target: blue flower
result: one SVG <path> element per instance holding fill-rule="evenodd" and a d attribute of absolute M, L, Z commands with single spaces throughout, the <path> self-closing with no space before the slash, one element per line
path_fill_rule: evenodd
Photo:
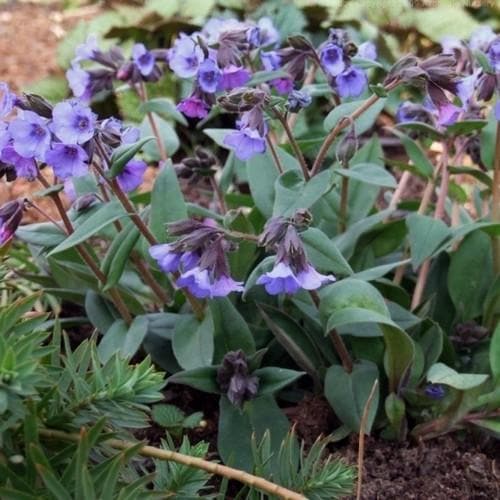
<path fill-rule="evenodd" d="M 488 49 L 487 53 L 490 64 L 492 68 L 495 73 L 500 73 L 500 35 L 492 42 Z"/>
<path fill-rule="evenodd" d="M 29 180 L 33 180 L 36 178 L 38 171 L 36 163 L 33 158 L 26 158 L 17 153 L 13 146 L 11 145 L 3 148 L 0 155 L 0 161 L 13 166 L 15 169 L 17 176 Z"/>
<path fill-rule="evenodd" d="M 470 38 L 469 47 L 472 51 L 477 50 L 481 50 L 485 51 L 488 45 L 494 40 L 496 36 L 494 32 L 490 26 L 483 25 L 473 32 Z"/>
<path fill-rule="evenodd" d="M 72 62 L 78 62 L 82 60 L 92 59 L 97 52 L 99 52 L 99 48 L 97 42 L 97 38 L 93 33 L 87 37 L 86 41 L 82 44 L 78 45 L 75 51 L 75 57 Z"/>
<path fill-rule="evenodd" d="M 20 155 L 26 158 L 30 158 L 37 157 L 40 161 L 44 159 L 46 151 L 49 149 L 51 141 L 51 135 L 47 125 L 47 120 L 41 117 L 37 114 L 31 111 L 24 111 L 21 117 L 14 119 L 9 125 L 9 132 L 13 141 L 14 150 Z"/>
<path fill-rule="evenodd" d="M 217 89 L 222 76 L 222 74 L 216 63 L 211 59 L 207 59 L 201 63 L 198 70 L 198 83 L 201 88 L 204 92 L 211 93 L 215 93 Z"/>
<path fill-rule="evenodd" d="M 369 41 L 366 41 L 358 46 L 358 50 L 356 54 L 356 56 L 366 59 L 375 61 L 377 57 L 377 51 L 376 47 L 374 43 Z"/>
<path fill-rule="evenodd" d="M 237 158 L 241 160 L 245 161 L 258 154 L 264 153 L 266 149 L 266 143 L 264 138 L 260 135 L 258 130 L 248 127 L 244 127 L 239 130 L 236 130 L 226 135 L 223 142 L 227 146 L 233 149 Z"/>
<path fill-rule="evenodd" d="M 184 99 L 177 105 L 177 109 L 182 112 L 186 116 L 193 118 L 203 118 L 207 116 L 209 108 L 206 102 L 201 98 L 195 95 L 191 95 L 190 97 Z"/>
<path fill-rule="evenodd" d="M 428 384 L 425 388 L 424 393 L 430 398 L 435 400 L 439 400 L 443 398 L 446 394 L 446 391 L 443 385 L 439 384 Z"/>
<path fill-rule="evenodd" d="M 139 43 L 133 45 L 132 52 L 132 59 L 142 75 L 146 77 L 150 75 L 154 68 L 155 62 L 154 56 L 151 52 L 147 50 L 144 44 Z"/>
<path fill-rule="evenodd" d="M 2 118 L 9 114 L 12 110 L 14 106 L 15 96 L 10 90 L 8 85 L 4 82 L 0 82 L 0 118 Z"/>
<path fill-rule="evenodd" d="M 268 293 L 271 295 L 276 295 L 284 293 L 289 294 L 295 294 L 301 287 L 300 283 L 294 273 L 290 266 L 289 266 L 283 262 L 278 262 L 270 272 L 264 274 L 258 278 L 257 283 L 263 285 Z"/>
<path fill-rule="evenodd" d="M 230 277 L 225 275 L 219 277 L 212 280 L 207 269 L 202 269 L 197 266 L 182 274 L 176 283 L 179 287 L 188 289 L 192 294 L 198 298 L 209 298 L 226 296 L 235 291 L 240 292 L 244 290 L 241 282 L 237 282 Z"/>
<path fill-rule="evenodd" d="M 11 142 L 11 137 L 8 129 L 8 125 L 6 122 L 0 121 L 0 151 Z"/>
<path fill-rule="evenodd" d="M 306 107 L 310 105 L 312 101 L 312 97 L 308 92 L 304 91 L 300 91 L 296 90 L 291 92 L 288 97 L 288 107 L 291 112 L 297 112 L 301 109 Z"/>
<path fill-rule="evenodd" d="M 202 50 L 193 39 L 182 33 L 176 41 L 173 47 L 169 52 L 169 66 L 176 75 L 182 78 L 189 78 L 195 76 L 201 63 L 204 59 L 204 55 Z"/>
<path fill-rule="evenodd" d="M 462 112 L 462 108 L 458 107 L 451 103 L 444 103 L 437 108 L 438 114 L 438 124 L 444 126 L 448 126 L 454 124 L 458 120 L 459 116 Z"/>
<path fill-rule="evenodd" d="M 468 108 L 471 99 L 474 92 L 477 80 L 477 74 L 473 74 L 468 76 L 461 79 L 457 84 L 457 95 L 460 99 L 462 104 L 462 109 L 465 110 Z"/>
<path fill-rule="evenodd" d="M 250 80 L 251 76 L 250 72 L 246 69 L 242 67 L 234 65 L 228 65 L 227 67 L 223 68 L 218 90 L 230 90 L 239 87 L 243 86 Z"/>
<path fill-rule="evenodd" d="M 46 153 L 46 162 L 52 166 L 57 177 L 64 179 L 86 175 L 88 172 L 88 156 L 84 149 L 80 146 L 75 144 L 71 145 L 56 143 L 51 147 L 53 148 Z"/>
<path fill-rule="evenodd" d="M 362 94 L 366 88 L 367 84 L 367 80 L 365 72 L 353 66 L 351 66 L 336 76 L 335 81 L 338 93 L 342 98 L 351 97 L 356 97 Z"/>
<path fill-rule="evenodd" d="M 280 68 L 282 63 L 282 59 L 278 52 L 274 51 L 270 51 L 266 52 L 262 51 L 260 54 L 260 58 L 263 66 L 266 71 L 272 71 L 276 70 Z"/>
<path fill-rule="evenodd" d="M 172 273 L 178 271 L 181 267 L 184 271 L 188 271 L 196 267 L 200 259 L 199 255 L 195 252 L 188 251 L 186 252 L 180 252 L 176 250 L 174 245 L 170 244 L 158 244 L 150 247 L 149 252 L 150 256 L 156 261 L 160 269 L 165 273 Z"/>
<path fill-rule="evenodd" d="M 268 17 L 264 17 L 258 20 L 257 25 L 250 28 L 247 33 L 247 39 L 252 47 L 264 47 L 277 44 L 280 39 L 279 33 L 273 24 L 272 20 Z"/>
<path fill-rule="evenodd" d="M 336 76 L 343 72 L 345 68 L 344 56 L 343 49 L 339 46 L 333 43 L 327 43 L 320 52 L 320 59 L 323 66 L 328 73 L 332 76 Z"/>
<path fill-rule="evenodd" d="M 84 105 L 76 99 L 74 100 L 64 101 L 56 105 L 53 110 L 53 121 L 51 129 L 58 138 L 63 142 L 69 144 L 83 144 L 92 138 L 94 134 L 96 120 L 96 116 L 89 107 Z"/>
<path fill-rule="evenodd" d="M 144 174 L 147 168 L 147 166 L 145 162 L 141 160 L 130 160 L 125 166 L 124 168 L 117 177 L 117 181 L 121 189 L 126 192 L 130 192 L 136 189 L 142 184 L 143 180 Z"/>
<path fill-rule="evenodd" d="M 494 114 L 497 121 L 500 121 L 500 100 L 497 100 L 497 102 L 494 109 Z"/>
<path fill-rule="evenodd" d="M 327 282 L 331 282 L 335 281 L 335 277 L 332 275 L 324 275 L 316 271 L 316 269 L 311 264 L 306 264 L 305 270 L 300 271 L 297 275 L 297 279 L 300 284 L 301 288 L 308 290 L 314 290 L 319 288 Z"/>
<path fill-rule="evenodd" d="M 74 63 L 66 72 L 66 77 L 68 81 L 69 86 L 74 96 L 78 98 L 86 100 L 90 99 L 91 95 L 90 84 L 90 74 L 86 71 L 81 68 L 78 64 Z"/>

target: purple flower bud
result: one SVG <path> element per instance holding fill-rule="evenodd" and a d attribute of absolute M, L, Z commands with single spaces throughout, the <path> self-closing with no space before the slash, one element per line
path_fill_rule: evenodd
<path fill-rule="evenodd" d="M 446 391 L 443 385 L 439 384 L 428 384 L 425 388 L 424 392 L 428 397 L 435 400 L 439 400 L 443 398 L 446 394 Z"/>
<path fill-rule="evenodd" d="M 335 81 L 339 95 L 343 98 L 350 97 L 358 97 L 363 93 L 367 85 L 367 79 L 364 71 L 353 66 L 351 66 L 340 74 L 336 76 Z"/>
<path fill-rule="evenodd" d="M 117 177 L 117 181 L 122 190 L 126 192 L 130 192 L 133 191 L 141 185 L 143 181 L 144 174 L 147 168 L 147 166 L 145 162 L 141 160 L 130 160 L 125 166 L 124 168 Z"/>
<path fill-rule="evenodd" d="M 242 67 L 234 65 L 230 65 L 222 70 L 222 76 L 220 80 L 218 90 L 231 90 L 235 88 L 242 87 L 251 79 L 251 75 L 249 71 Z"/>
<path fill-rule="evenodd" d="M 51 137 L 47 124 L 47 120 L 41 117 L 35 113 L 30 111 L 23 111 L 22 116 L 13 120 L 9 125 L 9 132 L 12 138 L 14 150 L 20 155 L 26 158 L 31 158 L 36 157 L 40 160 L 43 160 L 46 152 L 50 147 Z"/>
<path fill-rule="evenodd" d="M 12 110 L 14 106 L 15 99 L 15 95 L 11 92 L 8 85 L 4 82 L 0 82 L 0 118 L 2 118 L 9 114 Z"/>
<path fill-rule="evenodd" d="M 500 36 L 495 38 L 488 48 L 487 55 L 491 66 L 493 70 L 496 74 L 500 74 Z"/>
<path fill-rule="evenodd" d="M 93 138 L 96 119 L 96 115 L 91 110 L 88 106 L 84 105 L 76 99 L 74 100 L 64 101 L 56 105 L 53 110 L 53 121 L 51 129 L 58 138 L 63 142 L 69 144 L 82 144 Z"/>
<path fill-rule="evenodd" d="M 18 154 L 15 150 L 13 146 L 7 146 L 1 150 L 0 161 L 6 164 L 13 166 L 18 177 L 21 177 L 31 181 L 36 178 L 38 171 L 36 163 L 33 158 L 26 158 Z"/>
<path fill-rule="evenodd" d="M 7 203 L 0 207 L 0 248 L 10 241 L 22 220 L 24 206 L 24 202 L 19 200 L 15 200 Z"/>
<path fill-rule="evenodd" d="M 211 93 L 215 93 L 217 89 L 222 76 L 221 72 L 216 63 L 211 59 L 206 59 L 199 65 L 198 76 L 198 83 L 201 88 L 204 92 Z"/>
<path fill-rule="evenodd" d="M 332 76 L 336 76 L 340 74 L 345 68 L 344 55 L 343 49 L 339 46 L 333 43 L 328 43 L 320 50 L 320 59 L 323 66 L 328 73 Z"/>
<path fill-rule="evenodd" d="M 71 68 L 67 70 L 66 75 L 67 80 L 70 88 L 74 96 L 78 98 L 86 101 L 90 99 L 91 95 L 90 86 L 90 74 L 86 71 L 81 68 L 78 64 L 73 64 Z"/>
<path fill-rule="evenodd" d="M 144 44 L 139 43 L 134 45 L 132 49 L 132 59 L 142 75 L 146 77 L 150 75 L 154 68 L 155 64 L 155 60 L 154 56 L 151 52 L 147 50 Z"/>
<path fill-rule="evenodd" d="M 80 146 L 75 144 L 71 145 L 56 143 L 51 147 L 53 148 L 46 153 L 46 160 L 53 168 L 55 173 L 59 178 L 64 179 L 86 175 L 88 172 L 88 156 L 84 149 Z"/>
<path fill-rule="evenodd" d="M 204 100 L 199 97 L 195 95 L 191 95 L 191 96 L 183 100 L 177 105 L 177 109 L 187 116 L 191 118 L 205 118 L 208 114 L 209 108 L 207 104 Z"/>
<path fill-rule="evenodd" d="M 291 112 L 298 112 L 299 110 L 309 106 L 312 101 L 312 97 L 308 92 L 295 90 L 290 93 L 288 97 L 288 107 Z"/>
<path fill-rule="evenodd" d="M 258 130 L 249 127 L 245 127 L 239 130 L 236 130 L 228 134 L 224 139 L 223 143 L 233 149 L 237 158 L 244 161 L 248 160 L 257 154 L 265 153 L 266 147 L 265 139 L 260 135 Z"/>
<path fill-rule="evenodd" d="M 377 51 L 376 47 L 374 43 L 369 41 L 366 41 L 358 46 L 358 50 L 356 55 L 362 58 L 370 60 L 374 60 L 373 61 L 377 59 Z"/>
<path fill-rule="evenodd" d="M 194 40 L 185 34 L 181 33 L 180 37 L 176 41 L 173 47 L 169 52 L 169 66 L 180 78 L 189 78 L 195 76 L 201 63 L 204 59 L 203 50 L 198 46 Z"/>

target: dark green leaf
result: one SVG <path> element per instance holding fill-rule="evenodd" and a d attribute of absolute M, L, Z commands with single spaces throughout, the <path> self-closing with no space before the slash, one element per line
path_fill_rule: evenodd
<path fill-rule="evenodd" d="M 422 177 L 429 178 L 433 175 L 434 167 L 418 143 L 397 129 L 393 128 L 392 131 L 401 141 L 406 151 L 408 156 L 419 173 Z"/>
<path fill-rule="evenodd" d="M 343 168 L 334 169 L 333 172 L 343 177 L 351 178 L 365 183 L 383 187 L 395 188 L 397 186 L 397 182 L 393 176 L 385 168 L 369 163 L 359 163 L 347 169 Z"/>
<path fill-rule="evenodd" d="M 201 391 L 214 394 L 220 394 L 220 390 L 216 380 L 217 374 L 217 368 L 212 366 L 208 367 L 203 367 L 179 372 L 173 375 L 168 378 L 168 383 L 172 383 L 186 385 Z"/>
<path fill-rule="evenodd" d="M 181 367 L 188 370 L 208 366 L 212 363 L 214 348 L 214 325 L 211 314 L 206 314 L 204 318 L 201 322 L 191 315 L 181 317 L 175 327 L 173 337 L 173 348 L 175 356 Z"/>
<path fill-rule="evenodd" d="M 328 114 L 324 121 L 324 129 L 328 132 L 334 128 L 341 119 L 352 114 L 358 108 L 365 103 L 365 100 L 359 100 L 338 105 Z M 386 98 L 380 98 L 371 107 L 355 120 L 356 133 L 359 135 L 365 132 L 372 127 L 377 117 L 385 106 Z"/>
<path fill-rule="evenodd" d="M 265 367 L 256 370 L 251 374 L 258 377 L 259 381 L 258 397 L 276 393 L 302 376 L 305 373 L 293 370 L 275 367 Z"/>
<path fill-rule="evenodd" d="M 115 177 L 121 173 L 128 162 L 133 159 L 136 154 L 143 148 L 145 144 L 154 139 L 154 137 L 150 136 L 149 137 L 145 137 L 133 144 L 128 144 L 120 146 L 114 151 L 110 161 L 110 165 L 109 176 L 111 178 Z"/>

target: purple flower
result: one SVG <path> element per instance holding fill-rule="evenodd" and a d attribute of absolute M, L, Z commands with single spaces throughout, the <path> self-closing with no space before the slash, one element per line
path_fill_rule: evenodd
<path fill-rule="evenodd" d="M 244 292 L 244 287 L 242 282 L 238 282 L 232 279 L 230 276 L 223 275 L 218 278 L 214 280 L 211 290 L 211 297 L 223 297 L 228 295 L 232 292 Z"/>
<path fill-rule="evenodd" d="M 17 176 L 30 180 L 34 180 L 36 178 L 38 171 L 36 163 L 33 158 L 26 158 L 22 156 L 10 145 L 2 149 L 0 156 L 0 160 L 5 163 L 11 165 L 15 168 Z"/>
<path fill-rule="evenodd" d="M 495 38 L 495 34 L 490 26 L 482 26 L 473 32 L 470 38 L 469 46 L 472 51 L 477 50 L 486 50 L 486 48 Z"/>
<path fill-rule="evenodd" d="M 183 100 L 177 105 L 177 109 L 187 116 L 191 118 L 203 118 L 207 116 L 209 108 L 206 102 L 202 98 L 193 95 Z"/>
<path fill-rule="evenodd" d="M 304 91 L 300 91 L 296 90 L 291 92 L 288 97 L 288 104 L 289 110 L 293 112 L 297 112 L 301 109 L 306 107 L 310 105 L 312 101 L 312 97 L 308 92 Z"/>
<path fill-rule="evenodd" d="M 69 144 L 82 144 L 93 138 L 96 119 L 96 115 L 91 110 L 88 106 L 84 105 L 76 99 L 74 100 L 64 101 L 56 105 L 53 110 L 53 121 L 51 129 L 62 142 Z"/>
<path fill-rule="evenodd" d="M 339 46 L 333 43 L 327 43 L 322 49 L 320 53 L 320 59 L 323 66 L 328 73 L 332 76 L 336 76 L 343 72 L 345 68 L 343 49 Z"/>
<path fill-rule="evenodd" d="M 358 46 L 358 50 L 356 56 L 358 56 L 365 59 L 372 60 L 376 60 L 377 56 L 377 51 L 376 47 L 374 43 L 369 41 L 366 41 Z"/>
<path fill-rule="evenodd" d="M 218 90 L 231 90 L 231 89 L 244 86 L 250 79 L 251 75 L 249 71 L 242 67 L 234 65 L 230 65 L 222 70 L 222 76 L 219 82 Z"/>
<path fill-rule="evenodd" d="M 169 66 L 180 78 L 189 78 L 196 75 L 199 66 L 204 59 L 204 55 L 202 50 L 193 39 L 182 33 L 176 41 L 173 47 L 169 52 Z"/>
<path fill-rule="evenodd" d="M 171 273 L 176 272 L 179 268 L 181 261 L 182 253 L 174 251 L 172 244 L 158 244 L 150 247 L 149 252 L 150 256 L 155 259 L 159 267 L 163 272 L 167 273 Z"/>
<path fill-rule="evenodd" d="M 487 53 L 490 64 L 492 68 L 495 73 L 500 73 L 500 36 L 495 38 L 489 47 Z"/>
<path fill-rule="evenodd" d="M 67 178 L 64 182 L 64 189 L 63 187 L 64 192 L 70 201 L 73 202 L 77 199 L 77 192 L 75 188 L 75 186 L 71 178 Z"/>
<path fill-rule="evenodd" d="M 290 93 L 293 89 L 293 82 L 291 79 L 287 78 L 279 78 L 271 81 L 272 86 L 276 89 L 278 93 L 282 94 L 286 94 Z"/>
<path fill-rule="evenodd" d="M 8 125 L 6 122 L 0 121 L 0 151 L 6 146 L 8 145 L 11 139 L 11 137 L 8 129 Z"/>
<path fill-rule="evenodd" d="M 243 129 L 233 131 L 224 138 L 224 144 L 235 150 L 236 157 L 241 160 L 245 161 L 257 154 L 263 153 L 266 149 L 265 139 L 259 134 L 258 130 L 247 127 L 241 128 Z"/>
<path fill-rule="evenodd" d="M 77 64 L 73 64 L 71 68 L 67 70 L 66 77 L 68 81 L 69 86 L 75 97 L 85 100 L 89 100 L 91 96 L 90 85 L 90 76 L 88 72 L 84 70 Z"/>
<path fill-rule="evenodd" d="M 264 17 L 258 20 L 257 26 L 252 27 L 248 30 L 247 35 L 247 39 L 250 44 L 254 47 L 265 47 L 270 45 L 274 45 L 279 42 L 279 33 L 273 24 L 271 19 L 268 17 Z"/>
<path fill-rule="evenodd" d="M 444 36 L 440 42 L 443 54 L 449 54 L 454 55 L 456 50 L 460 50 L 463 46 L 461 41 L 457 37 L 451 36 Z"/>
<path fill-rule="evenodd" d="M 351 66 L 340 74 L 336 76 L 335 81 L 339 95 L 344 98 L 349 97 L 357 97 L 363 93 L 367 85 L 367 80 L 365 72 L 353 66 Z"/>
<path fill-rule="evenodd" d="M 93 33 L 87 37 L 86 41 L 82 44 L 78 45 L 75 51 L 75 56 L 74 62 L 78 62 L 82 60 L 92 59 L 94 57 L 95 53 L 99 51 L 99 48 L 97 42 L 97 38 Z"/>
<path fill-rule="evenodd" d="M 280 262 L 275 265 L 271 271 L 264 274 L 258 278 L 257 283 L 263 285 L 268 293 L 271 295 L 277 295 L 282 293 L 293 294 L 297 292 L 301 287 L 301 285 L 290 266 L 289 266 L 283 262 Z"/>
<path fill-rule="evenodd" d="M 443 398 L 446 394 L 446 391 L 442 384 L 428 384 L 425 388 L 424 392 L 428 397 L 435 400 L 439 400 Z"/>
<path fill-rule="evenodd" d="M 500 100 L 498 100 L 495 106 L 494 111 L 495 117 L 497 121 L 500 121 Z"/>
<path fill-rule="evenodd" d="M 199 298 L 209 298 L 226 296 L 233 291 L 243 291 L 244 289 L 241 282 L 237 282 L 227 276 L 223 275 L 211 281 L 209 273 L 207 269 L 202 269 L 199 267 L 195 267 L 182 274 L 175 284 L 182 288 L 186 288 L 195 296 Z"/>
<path fill-rule="evenodd" d="M 198 76 L 198 83 L 201 88 L 204 92 L 211 93 L 215 93 L 217 89 L 222 76 L 221 72 L 216 63 L 211 59 L 206 59 L 199 65 Z"/>
<path fill-rule="evenodd" d="M 132 52 L 132 59 L 142 75 L 146 77 L 150 75 L 154 68 L 155 63 L 155 59 L 152 53 L 145 48 L 144 44 L 139 43 L 133 45 Z"/>
<path fill-rule="evenodd" d="M 3 246 L 11 240 L 15 232 L 22 220 L 24 205 L 23 201 L 15 200 L 7 203 L 0 207 L 0 247 Z"/>
<path fill-rule="evenodd" d="M 31 111 L 24 111 L 21 117 L 14 119 L 9 125 L 9 132 L 13 141 L 14 150 L 20 155 L 26 158 L 31 158 L 36 157 L 43 161 L 46 151 L 50 148 L 51 135 L 47 125 L 47 120 L 41 117 L 37 114 Z"/>
<path fill-rule="evenodd" d="M 305 270 L 301 271 L 297 274 L 297 279 L 301 287 L 307 290 L 314 290 L 320 288 L 323 284 L 327 282 L 331 282 L 335 281 L 335 277 L 332 275 L 324 275 L 316 271 L 312 265 L 307 264 Z"/>
<path fill-rule="evenodd" d="M 451 103 L 446 103 L 438 107 L 438 124 L 444 126 L 448 126 L 454 124 L 457 120 L 463 109 Z"/>
<path fill-rule="evenodd" d="M 136 189 L 142 184 L 143 180 L 144 174 L 147 168 L 147 166 L 145 162 L 141 160 L 130 160 L 125 166 L 121 173 L 117 177 L 117 181 L 121 189 L 126 192 L 130 192 Z"/>
<path fill-rule="evenodd" d="M 9 114 L 12 110 L 14 106 L 15 96 L 10 90 L 8 85 L 4 82 L 0 82 L 0 118 L 2 118 Z"/>
<path fill-rule="evenodd" d="M 266 71 L 273 71 L 279 69 L 282 63 L 282 59 L 280 55 L 275 51 L 270 51 L 266 52 L 260 52 L 260 58 L 263 66 Z"/>
<path fill-rule="evenodd" d="M 468 108 L 471 99 L 474 92 L 477 79 L 477 74 L 473 74 L 460 80 L 457 84 L 457 95 L 460 99 L 462 104 L 462 109 L 465 110 Z"/>
<path fill-rule="evenodd" d="M 71 145 L 56 143 L 51 147 L 53 148 L 46 153 L 46 160 L 53 168 L 55 173 L 59 178 L 64 179 L 86 175 L 88 172 L 88 156 L 84 149 L 80 146 L 75 144 Z"/>

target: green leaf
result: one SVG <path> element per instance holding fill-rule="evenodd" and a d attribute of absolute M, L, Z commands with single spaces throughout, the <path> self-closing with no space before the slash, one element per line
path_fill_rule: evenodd
<path fill-rule="evenodd" d="M 108 176 L 111 178 L 115 177 L 121 173 L 128 162 L 133 159 L 136 154 L 143 148 L 145 144 L 154 139 L 154 137 L 150 136 L 141 139 L 133 144 L 128 144 L 120 146 L 114 151 L 110 161 L 110 168 Z"/>
<path fill-rule="evenodd" d="M 427 374 L 427 380 L 434 384 L 441 384 L 449 386 L 459 390 L 466 390 L 471 389 L 480 385 L 488 379 L 488 375 L 484 374 L 474 374 L 460 373 L 442 363 L 435 363 L 429 370 Z"/>
<path fill-rule="evenodd" d="M 443 140 L 444 134 L 439 131 L 435 128 L 428 124 L 423 122 L 402 122 L 395 125 L 397 128 L 408 129 L 412 131 L 422 132 L 429 137 L 435 140 Z"/>
<path fill-rule="evenodd" d="M 103 204 L 96 212 L 75 229 L 75 231 L 71 234 L 47 255 L 50 256 L 71 248 L 85 241 L 98 233 L 107 226 L 118 219 L 128 216 L 127 215 L 119 201 L 115 200 L 108 203 Z"/>
<path fill-rule="evenodd" d="M 389 380 L 389 388 L 390 392 L 399 392 L 408 375 L 415 356 L 415 348 L 412 339 L 400 328 L 385 324 L 381 324 L 380 327 L 383 331 L 386 348 L 384 359 L 384 367 Z"/>
<path fill-rule="evenodd" d="M 397 186 L 397 182 L 393 176 L 384 168 L 374 164 L 366 163 L 359 163 L 347 169 L 343 168 L 334 169 L 333 172 L 343 177 L 351 178 L 369 184 L 383 187 L 394 188 Z"/>
<path fill-rule="evenodd" d="M 328 132 L 334 128 L 343 117 L 348 116 L 365 103 L 365 100 L 360 100 L 341 104 L 335 107 L 327 116 L 324 121 L 324 129 Z M 356 132 L 359 135 L 365 132 L 372 127 L 377 117 L 385 106 L 386 100 L 384 97 L 376 101 L 370 108 L 354 121 Z"/>
<path fill-rule="evenodd" d="M 181 367 L 185 369 L 191 369 L 209 366 L 212 362 L 214 351 L 214 325 L 211 314 L 206 314 L 204 318 L 201 322 L 191 315 L 187 315 L 181 318 L 175 326 L 172 343 L 175 356 Z"/>
<path fill-rule="evenodd" d="M 463 166 L 457 167 L 451 166 L 447 168 L 451 174 L 466 174 L 471 176 L 475 178 L 484 184 L 491 189 L 493 183 L 492 179 L 488 174 L 477 168 L 469 167 L 461 167 Z"/>
<path fill-rule="evenodd" d="M 264 367 L 256 370 L 251 374 L 258 377 L 259 381 L 258 396 L 262 396 L 276 393 L 302 376 L 305 373 L 293 370 L 275 367 Z"/>
<path fill-rule="evenodd" d="M 373 267 L 359 272 L 352 275 L 352 277 L 360 280 L 367 281 L 373 281 L 378 279 L 384 276 L 391 271 L 396 268 L 406 265 L 410 263 L 410 259 L 405 259 L 405 260 L 382 265 Z"/>
<path fill-rule="evenodd" d="M 217 374 L 217 367 L 211 366 L 209 367 L 195 368 L 195 369 L 183 371 L 177 373 L 169 377 L 167 381 L 168 383 L 172 383 L 186 385 L 201 391 L 214 394 L 220 394 L 220 390 L 216 380 Z"/>
<path fill-rule="evenodd" d="M 405 418 L 406 410 L 406 406 L 404 400 L 394 393 L 390 393 L 385 400 L 385 411 L 389 421 L 396 435 L 399 439 L 403 438 L 406 428 L 406 422 Z"/>
<path fill-rule="evenodd" d="M 494 113 L 490 113 L 487 125 L 481 130 L 480 137 L 480 152 L 481 160 L 488 169 L 492 169 L 494 161 L 495 155 L 496 134 L 497 126 L 497 121 Z"/>
<path fill-rule="evenodd" d="M 447 133 L 450 135 L 462 135 L 477 131 L 482 129 L 489 123 L 485 120 L 465 120 L 463 121 L 459 121 L 453 124 L 446 127 Z"/>
<path fill-rule="evenodd" d="M 500 323 L 496 328 L 492 336 L 489 351 L 490 362 L 491 370 L 494 380 L 498 382 L 500 379 Z"/>
<path fill-rule="evenodd" d="M 338 249 L 336 245 L 330 240 L 324 232 L 317 228 L 310 228 L 299 234 L 305 245 L 308 257 L 315 267 L 319 268 L 320 270 L 327 271 L 342 275 L 351 275 L 353 272 L 349 264 Z"/>
<path fill-rule="evenodd" d="M 303 178 L 302 173 L 297 170 L 291 170 L 284 173 L 276 179 L 275 190 L 275 199 L 273 211 L 273 216 L 290 216 L 294 214 L 297 209 L 308 209 L 321 198 L 324 194 L 332 189 L 333 185 L 331 172 L 327 170 L 315 176 L 307 182 Z"/>
<path fill-rule="evenodd" d="M 434 170 L 434 167 L 418 143 L 394 127 L 391 130 L 401 141 L 406 151 L 408 156 L 411 160 L 417 171 L 423 178 L 431 178 Z"/>
<path fill-rule="evenodd" d="M 91 290 L 88 290 L 85 296 L 85 311 L 88 318 L 92 324 L 100 333 L 104 334 L 111 326 L 117 318 L 115 310 L 102 296 Z"/>
<path fill-rule="evenodd" d="M 172 118 L 179 123 L 185 126 L 188 126 L 188 123 L 185 117 L 177 108 L 173 101 L 167 98 L 158 97 L 160 98 L 153 98 L 146 102 L 142 103 L 139 108 L 139 111 L 145 114 L 149 112 L 153 112 L 162 118 L 166 120 Z"/>
<path fill-rule="evenodd" d="M 152 413 L 152 417 L 155 422 L 161 426 L 167 428 L 172 427 L 181 426 L 183 422 L 185 417 L 185 413 L 180 409 L 174 405 L 168 404 L 158 404 L 153 406 Z"/>
<path fill-rule="evenodd" d="M 188 215 L 186 206 L 174 168 L 170 160 L 165 163 L 155 181 L 152 192 L 151 197 L 150 220 L 149 227 L 154 236 L 161 242 L 165 242 L 167 238 L 166 228 L 165 225 L 170 222 L 187 219 Z"/>
<path fill-rule="evenodd" d="M 452 301 L 462 321 L 471 320 L 481 315 L 484 302 L 490 285 L 494 279 L 493 261 L 490 238 L 481 231 L 475 231 L 466 236 L 458 248 L 451 256 L 448 278 L 448 290 Z"/>
<path fill-rule="evenodd" d="M 202 131 L 215 142 L 219 146 L 226 149 L 231 150 L 231 148 L 224 144 L 224 139 L 229 133 L 234 132 L 234 129 L 207 128 Z"/>
<path fill-rule="evenodd" d="M 245 85 L 250 86 L 255 86 L 269 81 L 274 79 L 285 78 L 289 78 L 290 74 L 286 71 L 282 70 L 277 70 L 273 71 L 258 71 L 254 73 L 250 81 Z"/>
<path fill-rule="evenodd" d="M 219 363 L 227 352 L 240 349 L 248 355 L 255 352 L 255 342 L 247 323 L 235 307 L 227 297 L 212 299 L 208 304 L 212 315 L 214 327 L 214 362 Z"/>
<path fill-rule="evenodd" d="M 411 252 L 411 256 L 413 268 L 416 269 L 428 258 L 433 255 L 437 248 L 447 239 L 451 236 L 450 228 L 441 220 L 428 216 L 414 213 L 407 217 L 406 222 L 409 233 L 409 240 Z"/>
<path fill-rule="evenodd" d="M 348 427 L 352 432 L 359 432 L 364 408 L 366 404 L 374 383 L 379 377 L 378 369 L 375 363 L 366 360 L 362 360 L 353 364 L 353 372 L 347 373 L 341 365 L 332 365 L 326 373 L 324 394 L 335 413 L 342 423 Z M 377 411 L 379 400 L 379 388 L 377 388 L 369 410 L 365 431 L 369 433 L 373 425 Z"/>
<path fill-rule="evenodd" d="M 334 312 L 328 319 L 326 329 L 327 331 L 344 326 L 361 323 L 373 323 L 386 324 L 396 326 L 392 319 L 385 316 L 385 315 L 378 312 L 356 307 L 347 307 Z"/>
<path fill-rule="evenodd" d="M 178 149 L 180 145 L 179 139 L 175 130 L 170 122 L 165 120 L 156 114 L 155 113 L 151 113 L 157 128 L 160 137 L 167 153 L 171 157 Z M 144 153 L 149 160 L 154 161 L 159 161 L 161 158 L 156 140 L 155 141 L 146 143 L 143 148 Z M 140 126 L 141 137 L 148 138 L 151 136 L 155 136 L 148 117 L 145 117 Z"/>
<path fill-rule="evenodd" d="M 28 244 L 45 247 L 55 247 L 67 239 L 67 234 L 53 224 L 49 222 L 47 223 L 39 223 L 23 225 L 18 228 L 16 232 L 16 238 Z"/>

